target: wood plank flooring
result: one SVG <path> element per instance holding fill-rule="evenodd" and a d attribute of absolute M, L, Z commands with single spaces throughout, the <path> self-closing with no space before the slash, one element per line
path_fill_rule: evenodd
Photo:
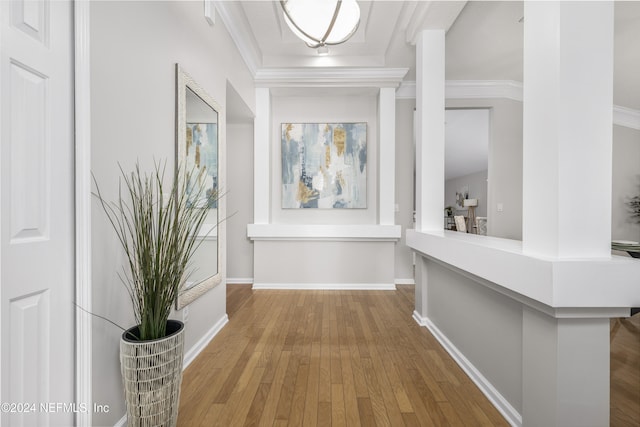
<path fill-rule="evenodd" d="M 184 373 L 178 426 L 395 426 L 446 425 L 506 426 L 504 419 L 426 330 L 419 327 L 411 317 L 413 310 L 413 286 L 397 291 L 252 291 L 249 286 L 233 285 L 228 287 L 228 312 L 231 320 Z"/>
<path fill-rule="evenodd" d="M 611 319 L 611 358 L 610 362 L 611 368 L 611 392 L 610 396 L 611 404 L 610 418 L 612 427 L 640 427 L 640 314 L 624 319 Z"/>
<path fill-rule="evenodd" d="M 184 373 L 178 426 L 502 426 L 509 425 L 426 329 L 419 327 L 411 317 L 414 306 L 413 286 L 399 286 L 397 291 L 252 291 L 250 285 L 229 285 L 227 292 L 227 310 L 231 320 Z M 639 373 L 640 347 L 638 322 L 634 318 L 630 324 L 622 323 L 612 336 L 612 426 L 640 426 L 640 403 L 633 387 Z M 635 378 L 626 373 L 630 362 L 635 364 Z M 613 398 L 616 393 L 625 395 L 624 399 Z M 617 352 L 618 341 L 625 344 Z"/>

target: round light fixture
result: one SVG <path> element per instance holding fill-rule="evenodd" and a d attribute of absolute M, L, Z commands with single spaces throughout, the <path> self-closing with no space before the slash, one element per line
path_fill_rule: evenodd
<path fill-rule="evenodd" d="M 323 46 L 343 43 L 349 39 L 356 31 L 360 22 L 360 8 L 355 0 L 280 0 L 284 13 L 284 18 L 291 30 L 311 48 L 317 48 Z"/>

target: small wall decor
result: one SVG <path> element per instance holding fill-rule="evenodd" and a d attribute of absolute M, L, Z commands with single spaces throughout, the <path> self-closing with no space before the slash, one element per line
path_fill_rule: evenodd
<path fill-rule="evenodd" d="M 366 184 L 367 164 L 366 123 L 283 123 L 281 127 L 282 185 L 282 208 L 324 208 L 331 209 L 366 208 Z"/>
<path fill-rule="evenodd" d="M 456 204 L 458 209 L 462 209 L 466 206 L 464 206 L 464 202 L 469 196 L 469 187 L 465 185 L 456 192 Z"/>

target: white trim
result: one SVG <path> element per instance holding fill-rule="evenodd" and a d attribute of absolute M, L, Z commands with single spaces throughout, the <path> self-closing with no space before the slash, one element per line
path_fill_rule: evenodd
<path fill-rule="evenodd" d="M 396 290 L 395 284 L 377 283 L 370 284 L 368 283 L 329 283 L 325 284 L 319 283 L 300 283 L 254 283 L 252 289 L 257 290 Z"/>
<path fill-rule="evenodd" d="M 91 142 L 90 99 L 90 0 L 75 0 L 74 8 L 75 78 L 74 82 L 75 100 L 75 216 L 75 262 L 76 266 L 75 279 L 75 303 L 86 311 L 76 309 L 75 328 L 75 400 L 82 404 L 92 405 L 92 316 L 86 312 L 91 312 L 92 304 L 91 273 Z M 92 426 L 92 411 L 76 413 L 75 424 L 81 427 Z"/>
<path fill-rule="evenodd" d="M 394 281 L 396 285 L 415 285 L 415 280 L 412 278 L 408 278 L 404 279 L 396 278 Z"/>
<path fill-rule="evenodd" d="M 417 85 L 415 81 L 403 81 L 397 89 L 396 92 L 396 99 L 416 99 L 416 95 Z"/>
<path fill-rule="evenodd" d="M 515 427 L 522 427 L 522 416 L 490 382 L 463 354 L 439 329 L 436 325 L 427 318 L 421 318 L 418 314 L 418 318 L 422 322 L 421 326 L 425 326 L 439 342 L 447 352 L 481 391 L 493 405 L 505 418 L 508 423 Z M 414 319 L 416 319 L 416 312 L 414 312 Z"/>
<path fill-rule="evenodd" d="M 329 225 L 307 224 L 248 224 L 247 229 L 247 235 L 252 240 L 279 240 L 294 241 L 298 240 L 311 241 L 398 241 L 401 237 L 401 225 Z"/>
<path fill-rule="evenodd" d="M 252 75 L 255 75 L 258 68 L 262 62 L 260 51 L 257 43 L 242 11 L 237 9 L 242 7 L 236 2 L 217 0 L 213 0 L 218 14 L 236 46 L 241 56 Z"/>
<path fill-rule="evenodd" d="M 206 333 L 185 353 L 183 361 L 183 372 L 196 358 L 207 346 L 214 337 L 221 331 L 224 326 L 228 323 L 229 319 L 226 313 L 219 321 L 214 324 L 210 330 Z"/>
<path fill-rule="evenodd" d="M 405 42 L 415 45 L 420 35 L 423 30 L 444 30 L 445 34 L 449 30 L 465 6 L 468 1 L 418 1 L 416 6 L 410 10 L 410 14 L 405 30 Z"/>
<path fill-rule="evenodd" d="M 445 83 L 445 99 L 483 99 L 504 98 L 523 102 L 523 83 L 511 80 L 447 80 Z M 416 81 L 405 81 L 399 86 L 396 96 L 399 99 L 409 99 L 416 98 Z"/>
<path fill-rule="evenodd" d="M 630 128 L 640 130 L 640 110 L 633 109 L 614 105 L 613 110 L 613 124 Z"/>
<path fill-rule="evenodd" d="M 255 280 L 251 277 L 252 278 L 227 278 L 226 282 L 228 286 L 229 285 L 246 284 L 253 284 Z"/>
<path fill-rule="evenodd" d="M 629 312 L 623 308 L 640 306 L 640 296 L 637 291 L 637 278 L 640 274 L 640 264 L 630 257 L 612 256 L 608 258 L 546 258 L 530 255 L 524 252 L 520 241 L 440 230 L 425 232 L 406 230 L 406 243 L 408 247 L 437 262 L 445 264 L 451 269 L 455 268 L 459 274 L 467 275 L 480 285 L 486 286 L 553 317 L 589 318 L 595 315 L 606 317 L 619 317 Z"/>
<path fill-rule="evenodd" d="M 408 71 L 408 68 L 378 68 L 343 67 L 339 68 L 265 68 L 257 70 L 255 74 L 255 81 L 256 87 L 381 87 L 390 87 L 397 88 Z"/>
<path fill-rule="evenodd" d="M 412 315 L 413 318 L 419 326 L 423 326 L 426 327 L 427 318 L 426 317 L 422 317 L 415 309 Z"/>
<path fill-rule="evenodd" d="M 448 80 L 445 84 L 445 99 L 494 99 L 498 98 L 509 99 L 521 102 L 523 101 L 523 83 L 510 80 Z M 614 105 L 613 106 L 613 124 L 633 129 L 640 130 L 640 110 Z M 396 99 L 416 99 L 416 81 L 403 81 L 398 88 L 396 92 Z"/>
<path fill-rule="evenodd" d="M 210 26 L 214 26 L 215 24 L 215 7 L 212 0 L 204 0 L 204 15 L 205 19 Z"/>

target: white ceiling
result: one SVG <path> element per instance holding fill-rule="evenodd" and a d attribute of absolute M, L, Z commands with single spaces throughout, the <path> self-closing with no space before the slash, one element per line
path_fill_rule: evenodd
<path fill-rule="evenodd" d="M 372 67 L 409 68 L 405 81 L 415 80 L 415 48 L 410 42 L 421 28 L 448 28 L 446 43 L 446 79 L 451 80 L 523 80 L 523 24 L 518 22 L 524 13 L 523 1 L 382 1 L 358 1 L 361 8 L 362 22 L 354 36 L 345 44 L 331 47 L 329 56 L 321 57 L 293 35 L 284 22 L 279 1 L 244 1 L 223 1 L 223 12 L 234 29 L 236 38 L 240 38 L 255 68 L 322 67 Z M 640 110 L 640 50 L 637 45 L 640 40 L 640 1 L 618 1 L 615 6 L 614 104 Z"/>
<path fill-rule="evenodd" d="M 392 0 L 358 1 L 361 8 L 361 24 L 352 38 L 342 45 L 330 47 L 330 56 L 318 57 L 316 50 L 309 48 L 291 32 L 284 21 L 279 1 L 222 1 L 224 13 L 235 37 L 244 47 L 245 57 L 254 69 L 304 67 L 368 67 L 409 68 L 404 81 L 415 81 L 415 47 L 411 42 L 420 30 L 426 28 L 446 28 L 446 80 L 502 80 L 523 81 L 523 25 L 524 5 L 522 1 L 408 1 Z M 614 104 L 640 111 L 640 1 L 616 1 L 615 9 L 614 62 Z M 446 179 L 481 171 L 487 169 L 488 132 L 486 119 L 482 117 L 482 110 L 448 110 L 446 114 Z M 234 111 L 229 110 L 229 118 L 242 115 L 250 121 L 250 115 L 246 106 L 234 104 Z M 279 88 L 279 95 L 294 96 L 301 93 L 296 89 Z M 314 95 L 320 95 L 329 89 L 305 89 L 304 96 L 315 90 Z M 363 95 L 362 88 L 354 88 L 356 94 Z"/>

